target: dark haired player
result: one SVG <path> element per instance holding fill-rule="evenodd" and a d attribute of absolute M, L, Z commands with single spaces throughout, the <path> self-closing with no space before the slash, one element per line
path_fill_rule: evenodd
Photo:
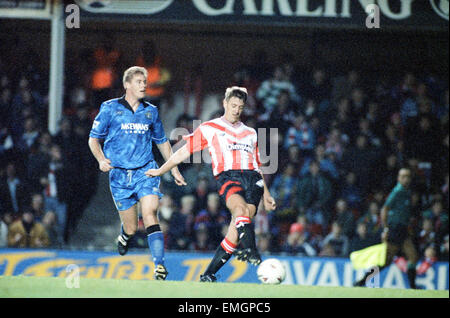
<path fill-rule="evenodd" d="M 276 206 L 275 201 L 269 192 L 261 173 L 256 131 L 240 122 L 240 117 L 247 99 L 247 89 L 235 86 L 226 89 L 225 96 L 223 102 L 224 116 L 203 123 L 190 135 L 182 137 L 188 142 L 173 154 L 160 169 L 151 169 L 146 172 L 146 176 L 159 176 L 165 173 L 186 159 L 193 153 L 208 147 L 211 156 L 213 174 L 217 181 L 220 196 L 232 214 L 232 219 L 225 237 L 217 249 L 213 258 L 205 272 L 199 279 L 205 282 L 212 282 L 216 281 L 215 273 L 235 254 L 239 260 L 246 261 L 256 266 L 262 261 L 256 247 L 254 230 L 251 221 L 255 215 L 262 196 L 264 205 L 266 210 L 274 210 Z"/>

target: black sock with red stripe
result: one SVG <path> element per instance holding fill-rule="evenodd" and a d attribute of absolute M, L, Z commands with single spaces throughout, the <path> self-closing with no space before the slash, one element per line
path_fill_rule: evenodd
<path fill-rule="evenodd" d="M 243 249 L 247 249 L 249 248 L 253 250 L 256 250 L 256 245 L 254 229 L 251 223 L 250 217 L 240 216 L 236 218 L 236 230 L 237 228 L 240 244 Z"/>
<path fill-rule="evenodd" d="M 236 247 L 236 245 L 232 243 L 226 238 L 224 238 L 224 239 L 218 247 L 213 258 L 207 268 L 204 274 L 207 275 L 213 274 L 217 273 L 220 269 L 231 257 Z"/>

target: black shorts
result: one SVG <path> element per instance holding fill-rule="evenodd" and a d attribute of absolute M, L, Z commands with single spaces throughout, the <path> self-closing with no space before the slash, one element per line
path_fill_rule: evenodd
<path fill-rule="evenodd" d="M 409 238 L 408 227 L 409 226 L 398 224 L 394 224 L 396 225 L 389 225 L 388 227 L 389 229 L 387 239 L 388 242 L 397 245 L 402 245 L 404 241 L 408 238 Z"/>
<path fill-rule="evenodd" d="M 257 208 L 264 192 L 263 181 L 261 174 L 253 170 L 228 170 L 219 174 L 216 178 L 218 185 L 218 192 L 225 205 L 228 198 L 233 194 L 240 194 L 248 204 L 253 204 Z"/>

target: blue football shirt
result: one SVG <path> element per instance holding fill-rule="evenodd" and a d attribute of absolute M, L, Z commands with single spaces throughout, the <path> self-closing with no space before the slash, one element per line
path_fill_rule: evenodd
<path fill-rule="evenodd" d="M 111 160 L 111 165 L 116 168 L 133 169 L 142 167 L 155 158 L 152 152 L 152 140 L 157 144 L 165 143 L 167 140 L 156 106 L 142 100 L 135 113 L 132 109 L 123 95 L 123 97 L 106 101 L 101 105 L 100 110 L 93 123 L 90 133 L 90 137 L 101 139 L 105 140 L 103 150 L 105 157 Z"/>

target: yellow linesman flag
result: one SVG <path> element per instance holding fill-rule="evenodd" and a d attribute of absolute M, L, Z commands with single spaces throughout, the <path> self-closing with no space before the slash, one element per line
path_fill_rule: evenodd
<path fill-rule="evenodd" d="M 376 245 L 370 246 L 366 248 L 352 252 L 350 255 L 350 259 L 352 264 L 355 269 L 367 269 L 376 266 L 384 266 L 386 261 L 386 257 L 387 243 L 382 243 Z"/>

